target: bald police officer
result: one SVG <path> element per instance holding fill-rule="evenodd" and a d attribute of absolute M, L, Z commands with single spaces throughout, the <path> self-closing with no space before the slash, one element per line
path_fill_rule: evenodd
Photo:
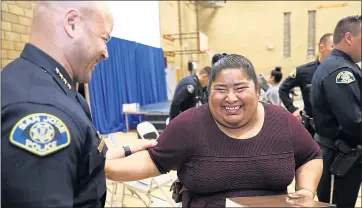
<path fill-rule="evenodd" d="M 313 126 L 312 109 L 310 102 L 310 94 L 312 78 L 316 70 L 320 63 L 324 61 L 330 54 L 333 49 L 333 33 L 328 33 L 323 35 L 320 39 L 319 44 L 319 54 L 318 59 L 309 63 L 297 67 L 285 81 L 280 85 L 279 90 L 279 96 L 283 103 L 286 108 L 303 123 L 306 128 L 313 137 L 315 131 Z M 304 110 L 299 108 L 295 107 L 291 98 L 289 95 L 291 90 L 296 87 L 300 87 L 302 94 L 303 101 L 304 105 Z M 303 120 L 302 117 L 303 112 L 305 114 Z"/>
<path fill-rule="evenodd" d="M 206 66 L 194 75 L 189 76 L 185 77 L 180 81 L 176 87 L 173 99 L 172 100 L 170 108 L 170 121 L 182 112 L 190 108 L 201 105 L 207 102 L 207 95 L 206 88 L 209 78 L 211 71 L 211 67 Z"/>
<path fill-rule="evenodd" d="M 323 154 L 323 162 L 324 164 L 322 177 L 317 191 L 319 200 L 323 202 L 331 202 L 339 207 L 347 208 L 355 206 L 356 201 L 362 178 L 361 158 L 360 156 L 362 149 L 362 128 L 361 124 L 362 120 L 361 94 L 362 84 L 362 76 L 361 69 L 355 64 L 361 61 L 361 15 L 346 17 L 339 21 L 335 29 L 333 39 L 335 45 L 331 55 L 322 62 L 315 73 L 312 82 L 312 92 L 311 101 L 316 129 L 315 139 L 320 144 Z"/>
<path fill-rule="evenodd" d="M 96 64 L 108 57 L 108 53 L 106 44 L 110 37 L 113 25 L 113 19 L 105 3 L 97 2 L 41 1 L 36 4 L 30 35 L 30 43 L 26 44 L 19 58 L 7 65 L 1 72 L 2 101 L 1 106 L 2 125 L 1 132 L 2 159 L 1 190 L 2 195 L 1 202 L 3 207 L 104 207 L 106 196 L 106 182 L 104 170 L 105 160 L 105 141 L 96 131 L 92 123 L 92 119 L 88 105 L 82 96 L 76 92 L 75 82 L 88 83 Z M 140 150 L 155 145 L 150 143 L 135 148 L 125 147 L 119 150 L 111 149 L 107 155 L 111 158 L 116 157 L 123 157 Z"/>

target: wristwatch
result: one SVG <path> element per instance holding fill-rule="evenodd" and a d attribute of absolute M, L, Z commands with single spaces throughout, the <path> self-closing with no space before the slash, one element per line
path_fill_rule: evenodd
<path fill-rule="evenodd" d="M 132 154 L 132 152 L 129 146 L 122 146 L 125 152 L 125 157 L 126 157 Z"/>

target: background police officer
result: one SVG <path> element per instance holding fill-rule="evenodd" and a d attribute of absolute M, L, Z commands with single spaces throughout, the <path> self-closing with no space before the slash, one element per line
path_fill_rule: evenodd
<path fill-rule="evenodd" d="M 302 122 L 302 118 L 301 114 L 305 114 L 304 117 L 303 122 L 305 126 L 312 136 L 314 135 L 315 131 L 312 122 L 312 108 L 310 102 L 310 89 L 313 76 L 317 68 L 321 62 L 325 60 L 326 57 L 330 55 L 330 54 L 333 49 L 333 33 L 328 33 L 323 35 L 320 39 L 319 44 L 319 55 L 317 60 L 311 62 L 301 66 L 297 67 L 285 81 L 280 85 L 279 90 L 279 95 L 285 107 L 295 116 Z M 304 104 L 304 111 L 295 107 L 291 98 L 289 95 L 291 90 L 296 87 L 300 87 Z"/>
<path fill-rule="evenodd" d="M 183 78 L 178 84 L 176 88 L 170 108 L 170 121 L 182 112 L 190 108 L 201 105 L 207 102 L 207 95 L 206 88 L 209 78 L 211 71 L 211 67 L 206 66 L 194 75 L 188 76 Z"/>
<path fill-rule="evenodd" d="M 331 193 L 333 190 L 333 203 L 340 207 L 354 207 L 355 205 L 362 178 L 361 170 L 361 165 L 358 160 L 358 152 L 350 150 L 358 148 L 358 145 L 362 145 L 361 124 L 361 86 L 362 76 L 360 68 L 354 63 L 361 62 L 361 15 L 357 16 L 349 16 L 339 21 L 334 32 L 333 39 L 335 46 L 330 56 L 326 58 L 324 62 L 320 64 L 312 80 L 312 92 L 311 101 L 316 129 L 315 139 L 320 144 L 323 154 L 323 159 L 324 165 L 322 177 L 317 191 L 319 200 L 323 202 L 329 202 Z M 334 189 L 330 190 L 333 184 Z"/>
<path fill-rule="evenodd" d="M 108 57 L 106 42 L 109 40 L 113 25 L 113 18 L 105 3 L 99 2 L 39 1 L 36 5 L 30 35 L 30 41 L 23 50 L 20 57 L 5 67 L 1 73 L 2 80 L 1 84 L 2 92 L 1 114 L 2 118 L 1 139 L 2 152 L 1 201 L 3 207 L 104 207 L 106 196 L 106 182 L 104 170 L 105 158 L 105 140 L 98 134 L 93 126 L 89 108 L 84 98 L 76 92 L 75 81 L 82 83 L 89 83 L 95 64 Z M 112 158 L 116 155 L 120 158 L 155 144 L 148 143 L 135 148 L 125 147 L 117 151 L 112 149 L 108 156 Z"/>

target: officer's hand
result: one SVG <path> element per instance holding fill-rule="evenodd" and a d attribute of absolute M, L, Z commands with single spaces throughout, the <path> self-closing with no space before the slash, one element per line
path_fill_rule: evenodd
<path fill-rule="evenodd" d="M 294 116 L 300 121 L 302 121 L 302 116 L 301 115 L 302 109 L 299 109 L 294 112 L 293 113 Z"/>
<path fill-rule="evenodd" d="M 137 144 L 131 145 L 129 146 L 133 155 L 135 153 L 141 151 L 142 151 L 155 146 L 157 145 L 157 141 L 151 140 L 142 140 Z M 109 148 L 106 154 L 106 159 L 115 159 L 124 158 L 125 156 L 125 152 L 122 146 L 118 147 Z"/>

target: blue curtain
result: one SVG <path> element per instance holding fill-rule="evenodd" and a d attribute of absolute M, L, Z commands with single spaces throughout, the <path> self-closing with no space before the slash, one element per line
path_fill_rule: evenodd
<path fill-rule="evenodd" d="M 107 134 L 119 131 L 126 131 L 125 117 L 122 113 L 122 105 L 125 103 L 139 103 L 141 106 L 154 103 L 166 101 L 167 97 L 166 77 L 164 55 L 162 49 L 144 45 L 134 42 L 113 37 L 107 44 L 109 55 L 109 59 L 104 61 L 97 65 L 95 70 L 92 75 L 92 80 L 89 86 L 90 101 L 94 125 L 98 131 L 103 134 Z M 139 123 L 139 116 L 128 116 L 131 130 Z"/>

